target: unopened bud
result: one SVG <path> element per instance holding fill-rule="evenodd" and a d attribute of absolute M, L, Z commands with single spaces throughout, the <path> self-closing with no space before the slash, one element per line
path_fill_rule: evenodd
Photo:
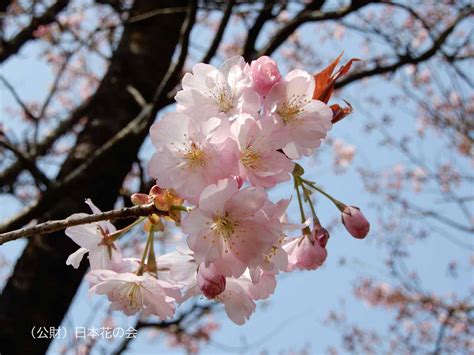
<path fill-rule="evenodd" d="M 149 195 L 141 193 L 135 193 L 131 195 L 131 201 L 133 205 L 143 205 L 149 203 L 151 200 Z"/>
<path fill-rule="evenodd" d="M 328 230 L 323 227 L 319 226 L 314 229 L 312 235 L 315 241 L 316 242 L 323 248 L 325 248 L 329 239 L 330 236 Z"/>
<path fill-rule="evenodd" d="M 313 240 L 312 236 L 304 235 L 302 237 L 298 238 L 283 246 L 283 248 L 288 252 L 288 262 L 287 271 L 292 271 L 296 269 L 305 270 L 315 270 L 323 264 L 327 257 L 327 252 L 325 248 L 321 246 L 318 242 Z"/>
<path fill-rule="evenodd" d="M 226 286 L 226 278 L 216 270 L 214 264 L 210 264 L 207 268 L 203 262 L 199 267 L 197 274 L 197 282 L 198 286 L 206 298 L 213 299 L 224 291 Z"/>
<path fill-rule="evenodd" d="M 358 207 L 350 206 L 346 206 L 343 211 L 341 218 L 343 224 L 350 234 L 354 237 L 358 239 L 362 239 L 366 237 L 370 229 L 370 225 L 368 221 Z"/>
<path fill-rule="evenodd" d="M 165 195 L 163 194 L 159 194 L 161 195 L 155 195 L 153 198 L 154 204 L 157 209 L 161 211 L 168 211 L 170 207 Z"/>
<path fill-rule="evenodd" d="M 149 193 L 149 195 L 153 196 L 157 195 L 162 194 L 164 190 L 157 185 L 153 185 L 150 190 Z"/>
<path fill-rule="evenodd" d="M 250 66 L 253 84 L 255 91 L 262 97 L 266 97 L 273 86 L 279 83 L 282 79 L 282 77 L 275 61 L 270 58 L 266 56 L 263 56 L 251 62 Z"/>

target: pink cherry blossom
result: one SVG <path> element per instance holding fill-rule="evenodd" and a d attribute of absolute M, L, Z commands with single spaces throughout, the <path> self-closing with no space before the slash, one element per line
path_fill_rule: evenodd
<path fill-rule="evenodd" d="M 250 66 L 252 74 L 253 86 L 256 92 L 263 98 L 265 97 L 274 85 L 280 82 L 282 78 L 276 62 L 270 58 L 266 56 L 262 56 L 256 60 L 252 61 Z"/>
<path fill-rule="evenodd" d="M 288 253 L 288 264 L 287 271 L 292 271 L 296 269 L 305 270 L 314 270 L 321 266 L 327 258 L 327 250 L 319 244 L 311 235 L 304 235 L 300 237 L 290 239 L 283 245 L 283 249 Z"/>
<path fill-rule="evenodd" d="M 298 159 L 303 155 L 308 156 L 312 154 L 315 148 L 319 147 L 322 139 L 325 138 L 327 133 L 331 127 L 332 111 L 326 104 L 320 101 L 312 99 L 315 83 L 313 76 L 306 72 L 301 70 L 294 70 L 287 74 L 284 80 L 273 87 L 265 100 L 264 104 L 266 113 L 270 115 L 277 120 L 278 124 L 284 128 L 289 138 L 289 143 L 282 149 L 290 159 Z"/>
<path fill-rule="evenodd" d="M 226 278 L 220 273 L 218 271 L 214 264 L 210 264 L 206 267 L 203 262 L 198 268 L 197 277 L 197 282 L 198 286 L 201 291 L 208 299 L 212 299 L 224 292 L 226 285 Z"/>
<path fill-rule="evenodd" d="M 290 199 L 284 199 L 277 202 L 276 204 L 268 200 L 265 203 L 261 211 L 257 214 L 257 218 L 261 218 L 262 222 L 263 223 L 268 220 L 267 225 L 278 238 L 274 243 L 268 253 L 264 254 L 264 263 L 256 268 L 250 268 L 250 277 L 255 284 L 263 272 L 269 272 L 275 274 L 286 269 L 288 262 L 288 254 L 281 248 L 286 237 L 285 230 L 301 226 L 287 223 L 286 210 L 290 202 Z"/>
<path fill-rule="evenodd" d="M 233 322 L 239 325 L 243 325 L 250 317 L 256 309 L 256 305 L 248 290 L 249 280 L 243 279 L 228 278 L 227 281 L 226 289 L 223 293 L 216 297 L 216 300 L 224 304 L 224 308 L 227 315 Z"/>
<path fill-rule="evenodd" d="M 242 57 L 236 56 L 225 61 L 219 69 L 207 64 L 199 63 L 194 66 L 192 74 L 188 73 L 183 77 L 182 84 L 183 89 L 177 93 L 175 98 L 177 103 L 177 111 L 186 113 L 192 116 L 206 115 L 208 117 L 229 117 L 241 112 L 245 112 L 257 114 L 260 104 L 259 96 L 252 90 L 251 86 L 250 69 Z"/>
<path fill-rule="evenodd" d="M 225 289 L 219 294 L 214 296 L 212 299 L 217 302 L 223 303 L 226 313 L 233 322 L 239 325 L 244 324 L 250 317 L 255 310 L 256 306 L 254 301 L 267 298 L 274 292 L 276 285 L 276 279 L 274 274 L 262 271 L 255 283 L 250 279 L 249 271 L 237 278 L 231 277 L 225 277 Z M 199 273 L 197 272 L 198 266 L 194 257 L 194 253 L 186 247 L 177 246 L 178 251 L 163 255 L 158 258 L 158 264 L 163 268 L 167 269 L 168 271 L 163 272 L 163 277 L 169 281 L 182 285 L 184 289 L 184 294 L 180 302 L 183 302 L 191 297 L 199 295 L 203 292 L 199 286 Z M 210 267 L 215 266 L 214 272 L 219 270 L 216 265 L 212 263 Z M 205 265 L 201 264 L 198 269 Z M 218 282 L 222 283 L 222 279 Z"/>
<path fill-rule="evenodd" d="M 294 163 L 278 150 L 284 147 L 286 143 L 284 132 L 275 125 L 273 120 L 267 118 L 256 121 L 252 116 L 247 114 L 241 114 L 236 118 L 231 127 L 232 136 L 237 142 L 236 158 L 239 163 L 239 175 L 250 182 L 254 186 L 266 188 L 273 187 L 278 183 L 290 180 L 290 173 L 293 171 Z"/>
<path fill-rule="evenodd" d="M 122 258 L 120 250 L 116 244 L 107 240 L 108 235 L 116 231 L 115 227 L 109 221 L 102 221 L 93 223 L 69 227 L 65 230 L 65 234 L 81 247 L 69 256 L 66 262 L 67 265 L 71 265 L 75 268 L 78 268 L 85 254 L 89 253 L 89 258 L 91 269 L 112 269 L 121 262 Z M 86 202 L 89 206 L 94 214 L 102 212 L 92 203 L 91 199 L 86 199 Z M 87 214 L 79 213 L 72 216 L 83 216 Z"/>
<path fill-rule="evenodd" d="M 216 262 L 226 254 L 230 254 L 241 263 L 247 266 L 254 267 L 264 263 L 264 254 L 268 253 L 274 243 L 278 237 L 272 231 L 261 218 L 256 217 L 267 199 L 267 194 L 263 189 L 252 187 L 238 190 L 237 182 L 233 179 L 226 179 L 205 188 L 200 197 L 199 206 L 191 211 L 182 222 L 183 231 L 188 234 L 188 245 L 193 250 L 197 263 L 205 262 L 207 266 L 210 262 Z M 237 263 L 228 265 L 231 273 L 225 273 L 225 276 L 240 276 L 242 266 Z"/>
<path fill-rule="evenodd" d="M 362 213 L 358 207 L 350 206 L 346 206 L 343 211 L 341 218 L 343 224 L 352 236 L 358 239 L 362 239 L 366 237 L 370 229 L 370 225 L 368 221 Z"/>
<path fill-rule="evenodd" d="M 161 255 L 157 259 L 158 269 L 163 270 L 159 275 L 160 279 L 177 284 L 186 289 L 192 287 L 196 282 L 197 265 L 194 258 L 194 254 L 187 245 L 178 244 L 175 251 Z M 185 295 L 182 300 L 187 299 Z"/>
<path fill-rule="evenodd" d="M 274 273 L 268 272 L 263 271 L 259 277 L 257 282 L 248 282 L 248 291 L 252 298 L 252 299 L 257 300 L 265 299 L 274 293 L 277 283 L 276 278 Z"/>
<path fill-rule="evenodd" d="M 270 273 L 263 273 L 259 280 L 255 285 L 250 279 L 247 273 L 237 278 L 230 277 L 226 279 L 226 288 L 224 292 L 216 297 L 215 300 L 224 304 L 224 308 L 228 317 L 235 323 L 239 325 L 243 325 L 248 320 L 255 310 L 256 306 L 254 301 L 268 298 L 274 292 L 276 285 L 276 280 L 274 275 Z"/>
<path fill-rule="evenodd" d="M 115 310 L 119 310 L 128 315 L 132 315 L 141 311 L 144 316 L 153 314 L 163 319 L 167 319 L 173 317 L 175 310 L 174 302 L 180 300 L 181 292 L 178 286 L 169 283 L 165 281 L 159 280 L 149 274 L 138 275 L 130 272 L 119 273 L 108 270 L 93 270 L 85 276 L 86 281 L 91 283 L 90 293 L 106 294 L 111 303 L 110 309 Z"/>
<path fill-rule="evenodd" d="M 212 118 L 203 123 L 192 121 L 189 116 L 182 113 L 169 113 L 151 127 L 150 131 L 151 139 L 157 151 L 153 156 L 148 166 L 148 173 L 157 179 L 157 184 L 162 188 L 172 188 L 183 198 L 193 203 L 197 203 L 200 194 L 207 185 L 215 183 L 220 179 L 229 176 L 232 168 L 232 151 L 227 149 L 225 145 L 219 147 L 212 142 L 212 135 L 220 125 L 220 119 Z"/>

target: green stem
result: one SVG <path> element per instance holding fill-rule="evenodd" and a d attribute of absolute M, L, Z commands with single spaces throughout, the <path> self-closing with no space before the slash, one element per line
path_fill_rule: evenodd
<path fill-rule="evenodd" d="M 170 205 L 170 211 L 175 210 L 181 210 L 179 211 L 189 212 L 191 209 L 188 207 L 180 205 L 181 206 L 176 205 L 172 205 L 171 207 Z"/>
<path fill-rule="evenodd" d="M 110 234 L 109 237 L 114 241 L 115 241 L 124 234 L 130 230 L 134 227 L 142 222 L 148 217 L 141 217 L 129 225 L 125 227 Z"/>
<path fill-rule="evenodd" d="M 297 193 L 298 204 L 299 206 L 301 218 L 301 222 L 304 223 L 305 223 L 306 219 L 304 212 L 303 206 L 300 194 L 299 187 L 300 182 L 300 178 L 296 176 L 294 176 L 294 187 Z"/>
<path fill-rule="evenodd" d="M 321 225 L 319 219 L 316 214 L 314 206 L 310 196 L 308 195 L 310 194 L 304 193 L 306 194 L 306 198 L 310 207 L 312 213 L 313 221 L 314 219 L 314 224 Z M 304 187 L 303 190 L 305 193 Z"/>
<path fill-rule="evenodd" d="M 148 235 L 144 251 L 141 259 L 140 266 L 136 273 L 137 273 L 138 277 L 142 275 L 144 270 L 145 260 L 148 254 L 151 243 L 152 239 L 153 241 L 153 234 L 154 228 L 153 224 L 150 228 L 150 232 Z"/>
<path fill-rule="evenodd" d="M 148 257 L 147 261 L 148 271 L 155 273 L 157 269 L 155 252 L 154 249 L 154 226 L 152 225 L 150 229 L 150 233 L 149 237 L 151 241 L 150 244 L 148 253 Z"/>
<path fill-rule="evenodd" d="M 326 197 L 334 203 L 338 209 L 342 212 L 346 206 L 345 204 L 338 200 L 333 197 L 327 193 L 323 190 L 318 187 L 313 183 L 307 180 L 303 179 L 300 180 L 303 182 L 303 183 L 317 191 Z"/>

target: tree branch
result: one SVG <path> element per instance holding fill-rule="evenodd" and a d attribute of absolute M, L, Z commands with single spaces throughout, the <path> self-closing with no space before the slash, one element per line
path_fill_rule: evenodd
<path fill-rule="evenodd" d="M 249 29 L 246 41 L 245 42 L 243 50 L 242 55 L 246 60 L 250 60 L 255 53 L 255 45 L 257 38 L 266 22 L 274 17 L 272 14 L 273 7 L 276 1 L 274 0 L 265 0 L 264 4 L 257 17 L 251 29 Z"/>
<path fill-rule="evenodd" d="M 81 164 L 69 174 L 56 183 L 51 185 L 49 189 L 44 193 L 40 200 L 30 205 L 13 218 L 0 225 L 0 233 L 4 232 L 10 229 L 18 228 L 28 222 L 38 211 L 45 210 L 47 206 L 61 196 L 61 194 L 66 192 L 67 188 L 78 183 L 85 173 L 99 164 L 103 158 L 122 143 L 124 144 L 133 137 L 139 137 L 147 131 L 159 109 L 161 104 L 164 104 L 162 96 L 165 89 L 175 86 L 174 82 L 182 68 L 187 54 L 190 33 L 194 24 L 197 7 L 197 2 L 193 0 L 190 2 L 187 20 L 183 24 L 180 39 L 181 52 L 177 62 L 169 68 L 163 79 L 154 94 L 152 102 L 143 107 L 140 113 L 113 137 L 102 146 L 94 152 L 90 158 Z"/>
<path fill-rule="evenodd" d="M 10 40 L 1 43 L 0 48 L 0 62 L 2 62 L 12 55 L 18 52 L 19 50 L 25 43 L 34 38 L 34 31 L 41 25 L 46 25 L 54 21 L 56 17 L 61 11 L 67 7 L 69 0 L 57 0 L 40 16 L 36 18 L 33 18 L 28 26 L 24 28 Z"/>
<path fill-rule="evenodd" d="M 215 36 L 207 52 L 201 61 L 203 63 L 209 63 L 215 55 L 223 37 L 226 28 L 231 16 L 233 8 L 235 4 L 236 0 L 230 0 L 228 3 L 222 18 Z"/>
<path fill-rule="evenodd" d="M 94 214 L 90 215 L 73 215 L 65 219 L 48 221 L 43 223 L 0 234 L 0 245 L 23 237 L 29 237 L 37 235 L 52 233 L 56 231 L 64 229 L 68 227 L 91 223 L 100 221 L 109 220 L 109 221 L 134 217 L 148 216 L 154 213 L 161 215 L 167 215 L 167 213 L 156 209 L 153 203 L 149 204 L 122 208 Z"/>
<path fill-rule="evenodd" d="M 31 160 L 22 152 L 13 145 L 6 141 L 0 138 L 0 145 L 14 153 L 18 160 L 30 173 L 37 183 L 41 183 L 44 187 L 48 187 L 51 183 L 48 177 L 36 166 L 35 162 Z"/>
<path fill-rule="evenodd" d="M 350 5 L 335 11 L 326 11 L 314 10 L 315 6 L 307 7 L 296 15 L 289 23 L 278 31 L 276 33 L 260 51 L 256 57 L 264 55 L 271 55 L 279 46 L 285 42 L 287 38 L 303 24 L 309 22 L 318 22 L 342 18 L 351 13 L 356 11 L 365 6 L 371 3 L 377 3 L 380 1 L 374 1 L 365 0 L 361 1 L 352 1 Z M 324 2 L 319 1 L 320 8 Z"/>
<path fill-rule="evenodd" d="M 358 72 L 348 76 L 340 81 L 335 86 L 336 88 L 340 88 L 358 80 L 369 77 L 397 71 L 400 68 L 408 64 L 418 64 L 431 58 L 439 52 L 449 36 L 454 30 L 458 24 L 473 13 L 473 7 L 468 7 L 461 12 L 453 23 L 442 32 L 433 42 L 432 46 L 424 52 L 417 56 L 408 53 L 402 56 L 399 56 L 399 60 L 397 62 L 383 66 L 376 66 L 375 68 L 364 71 Z"/>
<path fill-rule="evenodd" d="M 38 120 L 38 117 L 31 112 L 31 111 L 23 101 L 13 86 L 4 76 L 0 74 L 0 80 L 10 92 L 13 97 L 17 103 L 22 108 L 24 112 L 31 120 L 36 121 Z"/>
<path fill-rule="evenodd" d="M 61 122 L 58 126 L 47 135 L 45 137 L 41 142 L 34 146 L 32 150 L 24 155 L 25 158 L 33 163 L 37 158 L 46 154 L 51 148 L 58 138 L 62 136 L 70 130 L 73 125 L 79 121 L 79 119 L 83 117 L 87 110 L 91 101 L 92 100 L 88 99 L 72 111 L 69 117 Z M 14 183 L 18 175 L 27 167 L 22 160 L 18 160 L 6 168 L 0 175 L 0 187 L 8 186 Z"/>

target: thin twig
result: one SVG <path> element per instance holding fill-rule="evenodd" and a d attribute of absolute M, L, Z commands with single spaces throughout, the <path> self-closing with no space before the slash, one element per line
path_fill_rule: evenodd
<path fill-rule="evenodd" d="M 34 121 L 38 121 L 38 117 L 34 114 L 31 111 L 28 107 L 23 101 L 13 86 L 4 76 L 0 74 L 0 80 L 10 92 L 13 97 L 17 103 L 21 107 L 28 118 L 29 118 Z"/>
<path fill-rule="evenodd" d="M 0 139 L 0 145 L 14 153 L 20 163 L 22 163 L 25 167 L 30 173 L 37 183 L 38 187 L 42 184 L 47 188 L 51 183 L 50 179 L 44 174 L 32 160 L 21 151 L 12 144 L 4 140 Z"/>
<path fill-rule="evenodd" d="M 0 62 L 2 62 L 12 55 L 16 54 L 24 44 L 30 40 L 34 39 L 34 33 L 37 28 L 42 25 L 47 25 L 54 21 L 57 15 L 66 8 L 69 3 L 69 0 L 57 0 L 48 8 L 44 12 L 41 16 L 33 18 L 28 25 L 19 32 L 12 38 L 7 41 L 4 41 L 0 46 Z"/>
<path fill-rule="evenodd" d="M 109 220 L 109 221 L 134 217 L 148 216 L 153 213 L 164 215 L 168 213 L 156 209 L 153 203 L 150 204 L 121 208 L 91 215 L 79 214 L 73 215 L 65 219 L 59 220 L 54 220 L 42 223 L 32 226 L 25 227 L 17 230 L 0 234 L 0 245 L 10 241 L 18 239 L 22 237 L 29 237 L 34 235 L 51 233 L 68 227 L 91 223 L 100 221 Z"/>
<path fill-rule="evenodd" d="M 212 59 L 216 53 L 219 46 L 222 40 L 225 30 L 227 27 L 230 17 L 231 17 L 233 8 L 235 4 L 236 0 L 230 0 L 228 3 L 222 18 L 215 36 L 212 43 L 209 48 L 207 52 L 201 61 L 203 63 L 209 63 Z"/>

